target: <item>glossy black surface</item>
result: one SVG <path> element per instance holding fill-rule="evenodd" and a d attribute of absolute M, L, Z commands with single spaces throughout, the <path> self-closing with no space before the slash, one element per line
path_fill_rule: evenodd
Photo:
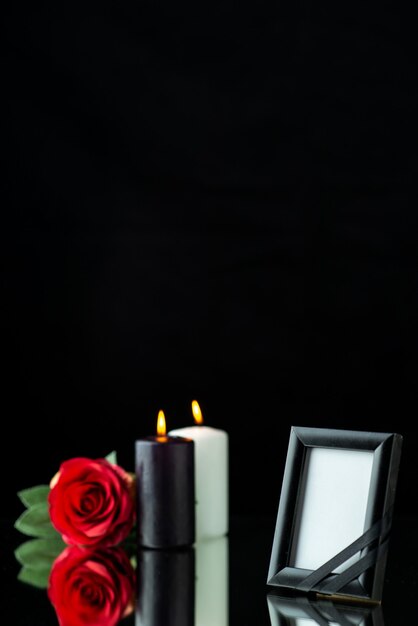
<path fill-rule="evenodd" d="M 266 581 L 274 530 L 275 518 L 232 518 L 229 540 L 229 617 L 228 626 L 271 626 L 266 595 Z M 418 613 L 415 603 L 418 587 L 417 558 L 418 560 L 417 520 L 413 518 L 399 517 L 395 519 L 388 561 L 383 598 L 383 616 L 385 626 L 397 626 L 401 624 L 415 624 Z M 38 590 L 17 581 L 16 576 L 19 568 L 13 556 L 13 550 L 24 538 L 12 528 L 12 522 L 2 518 L 1 562 L 0 567 L 2 598 L 2 621 L 13 626 L 56 626 L 57 622 L 54 612 L 48 601 L 45 591 Z M 135 618 L 132 614 L 123 623 L 129 626 L 135 624 Z M 219 623 L 208 626 L 221 626 Z M 154 626 L 152 623 L 143 626 Z"/>

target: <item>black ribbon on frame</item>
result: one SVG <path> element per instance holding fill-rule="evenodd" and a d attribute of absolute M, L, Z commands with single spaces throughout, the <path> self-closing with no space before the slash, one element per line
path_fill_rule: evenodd
<path fill-rule="evenodd" d="M 310 574 L 297 585 L 296 590 L 305 593 L 307 593 L 313 590 L 325 595 L 332 595 L 342 589 L 345 585 L 353 580 L 363 573 L 372 566 L 376 564 L 386 551 L 388 546 L 388 535 L 391 528 L 393 516 L 393 508 L 390 508 L 386 513 L 383 518 L 370 527 L 364 534 L 317 569 Z M 344 563 L 360 551 L 371 546 L 376 541 L 377 545 L 358 561 L 339 574 L 337 574 L 329 580 L 325 580 L 336 568 Z"/>

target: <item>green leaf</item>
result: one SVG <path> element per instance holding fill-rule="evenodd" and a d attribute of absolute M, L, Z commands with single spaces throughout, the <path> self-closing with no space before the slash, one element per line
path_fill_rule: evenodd
<path fill-rule="evenodd" d="M 114 449 L 114 451 L 110 452 L 105 458 L 108 462 L 114 465 L 117 465 L 117 453 Z"/>
<path fill-rule="evenodd" d="M 51 488 L 47 485 L 39 485 L 21 491 L 17 494 L 20 499 L 25 506 L 28 507 L 34 506 L 46 502 Z"/>
<path fill-rule="evenodd" d="M 136 570 L 137 566 L 137 558 L 135 555 L 130 558 L 130 562 L 134 570 Z"/>
<path fill-rule="evenodd" d="M 48 587 L 48 583 L 50 571 L 50 569 L 38 570 L 33 569 L 28 567 L 22 567 L 18 575 L 18 580 L 22 582 L 26 583 L 41 589 L 45 589 Z"/>
<path fill-rule="evenodd" d="M 21 565 L 31 568 L 31 569 L 42 570 L 50 568 L 55 560 L 67 546 L 60 537 L 59 538 L 43 539 L 36 539 L 27 541 L 21 544 L 15 551 L 15 556 Z"/>
<path fill-rule="evenodd" d="M 50 519 L 48 506 L 45 502 L 44 504 L 39 504 L 28 509 L 22 513 L 15 523 L 15 528 L 24 534 L 37 537 L 59 537 L 59 533 L 53 527 Z"/>

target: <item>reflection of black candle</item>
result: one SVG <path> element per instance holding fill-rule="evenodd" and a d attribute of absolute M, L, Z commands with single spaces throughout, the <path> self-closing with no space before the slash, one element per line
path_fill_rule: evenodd
<path fill-rule="evenodd" d="M 194 593 L 195 583 L 194 550 L 190 548 L 181 550 L 139 550 L 138 555 L 137 575 L 138 593 L 136 608 L 136 626 L 194 626 Z"/>
<path fill-rule="evenodd" d="M 136 440 L 136 467 L 138 515 L 137 519 L 138 537 L 138 545 L 153 548 L 162 548 L 192 545 L 195 539 L 195 502 L 194 479 L 194 441 L 184 438 L 166 436 L 164 413 L 160 411 L 158 419 L 157 436 Z"/>

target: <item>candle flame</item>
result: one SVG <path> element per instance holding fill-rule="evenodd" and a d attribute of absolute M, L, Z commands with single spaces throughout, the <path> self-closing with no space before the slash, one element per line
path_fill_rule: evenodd
<path fill-rule="evenodd" d="M 193 399 L 192 404 L 192 412 L 194 417 L 195 423 L 199 425 L 203 424 L 203 418 L 201 410 L 199 405 L 197 401 Z"/>
<path fill-rule="evenodd" d="M 157 423 L 157 435 L 160 436 L 165 436 L 166 434 L 166 421 L 164 413 L 161 409 L 158 414 Z"/>

